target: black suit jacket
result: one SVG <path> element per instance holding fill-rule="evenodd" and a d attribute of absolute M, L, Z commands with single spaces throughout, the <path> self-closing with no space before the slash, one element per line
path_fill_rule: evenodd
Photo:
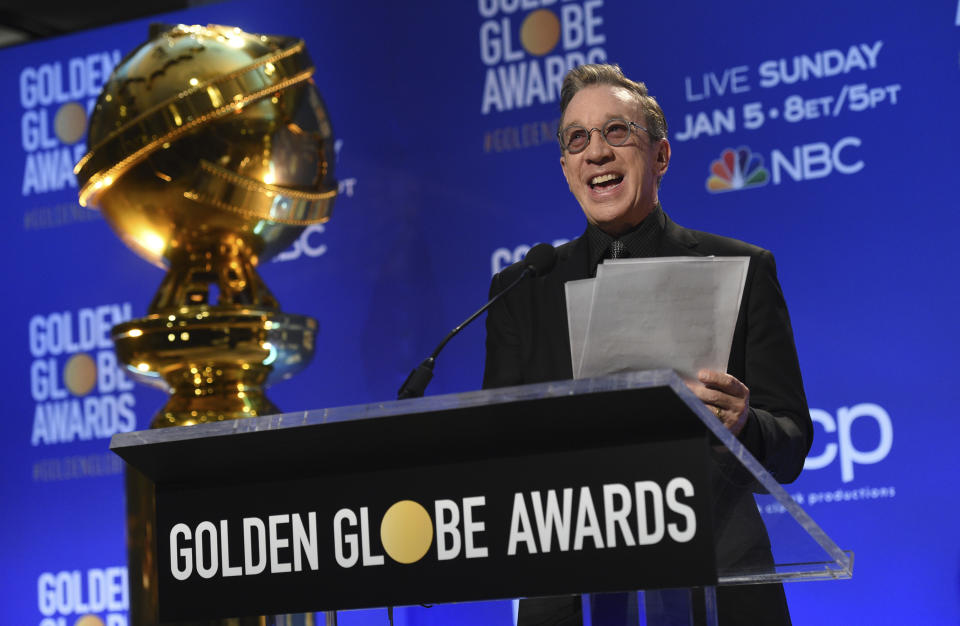
<path fill-rule="evenodd" d="M 798 477 L 811 444 L 812 429 L 787 309 L 777 277 L 773 254 L 763 249 L 737 240 L 683 228 L 664 216 L 664 230 L 657 256 L 748 256 L 750 261 L 727 370 L 750 389 L 750 415 L 739 438 L 779 482 L 789 482 Z M 568 379 L 572 376 L 564 287 L 565 282 L 590 277 L 589 245 L 585 235 L 557 248 L 557 263 L 552 273 L 524 281 L 492 307 L 488 313 L 484 388 Z M 748 476 L 727 474 L 714 485 L 718 567 L 722 570 L 771 560 L 765 529 L 755 506 Z M 723 623 L 790 623 L 781 589 L 755 589 L 749 593 L 722 591 L 718 598 Z M 523 267 L 516 263 L 494 276 L 490 290 L 491 297 L 516 279 Z M 731 607 L 733 596 L 740 607 Z M 722 469 L 725 459 L 717 458 Z"/>
<path fill-rule="evenodd" d="M 750 416 L 740 438 L 747 447 L 781 483 L 791 482 L 799 474 L 812 440 L 812 425 L 805 396 L 788 313 L 777 277 L 774 256 L 764 249 L 732 239 L 681 227 L 665 217 L 664 230 L 657 256 L 749 256 L 750 260 L 745 288 L 737 321 L 727 370 L 750 389 Z M 565 282 L 589 277 L 589 246 L 585 235 L 557 248 L 557 262 L 553 271 L 545 276 L 526 280 L 492 307 L 487 316 L 486 358 L 483 384 L 485 388 L 569 379 L 572 375 L 564 286 Z M 493 277 L 490 291 L 491 297 L 515 280 L 523 266 L 515 263 Z"/>

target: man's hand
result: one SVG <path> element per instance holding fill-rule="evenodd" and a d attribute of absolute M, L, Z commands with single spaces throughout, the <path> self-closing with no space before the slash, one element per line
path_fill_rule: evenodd
<path fill-rule="evenodd" d="M 687 385 L 701 401 L 708 406 L 735 436 L 739 435 L 746 423 L 749 413 L 749 389 L 735 377 L 725 373 L 713 370 L 705 369 L 698 371 L 698 381 L 685 381 Z"/>

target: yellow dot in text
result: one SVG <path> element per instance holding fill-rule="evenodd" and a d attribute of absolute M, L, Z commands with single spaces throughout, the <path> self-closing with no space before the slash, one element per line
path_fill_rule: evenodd
<path fill-rule="evenodd" d="M 381 541 L 385 551 L 392 559 L 400 563 L 407 564 L 413 563 L 423 558 L 432 545 L 433 531 L 432 521 L 426 509 L 417 502 L 410 500 L 404 500 L 394 503 L 384 514 L 380 530 Z"/>

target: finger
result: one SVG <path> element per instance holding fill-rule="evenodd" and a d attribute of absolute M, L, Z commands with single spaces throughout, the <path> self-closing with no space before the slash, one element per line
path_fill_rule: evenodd
<path fill-rule="evenodd" d="M 729 375 L 721 371 L 707 369 L 703 369 L 698 372 L 698 380 L 706 386 L 713 388 L 722 388 L 729 385 Z"/>
<path fill-rule="evenodd" d="M 695 396 L 704 403 L 714 405 L 719 398 L 720 394 L 718 391 L 702 386 L 699 386 L 691 388 Z"/>
<path fill-rule="evenodd" d="M 716 406 L 714 412 L 725 428 L 732 429 L 737 423 L 737 415 L 735 411 L 722 408 Z"/>
<path fill-rule="evenodd" d="M 703 369 L 698 372 L 698 379 L 707 387 L 723 391 L 730 395 L 741 398 L 746 396 L 746 386 L 735 377 L 729 374 L 715 370 Z"/>
<path fill-rule="evenodd" d="M 706 387 L 702 387 L 694 390 L 695 394 L 703 403 L 725 409 L 733 409 L 737 403 L 737 398 L 718 390 Z"/>
<path fill-rule="evenodd" d="M 733 390 L 738 382 L 734 377 L 726 373 L 713 370 L 709 370 L 705 369 L 698 372 L 698 378 L 704 385 L 714 389 Z"/>

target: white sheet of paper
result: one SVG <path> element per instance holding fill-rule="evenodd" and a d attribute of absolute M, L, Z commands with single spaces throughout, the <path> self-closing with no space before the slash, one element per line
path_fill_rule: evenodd
<path fill-rule="evenodd" d="M 749 257 L 662 257 L 645 259 L 623 259 L 605 263 L 599 267 L 597 278 L 575 282 L 567 304 L 574 378 L 588 378 L 625 370 L 668 368 L 676 370 L 683 378 L 695 378 L 697 370 L 704 368 L 725 371 L 749 262 Z"/>
<path fill-rule="evenodd" d="M 568 331 L 571 348 L 572 367 L 574 378 L 578 378 L 584 351 L 584 344 L 594 295 L 595 279 L 584 279 L 564 283 L 568 316 Z"/>

